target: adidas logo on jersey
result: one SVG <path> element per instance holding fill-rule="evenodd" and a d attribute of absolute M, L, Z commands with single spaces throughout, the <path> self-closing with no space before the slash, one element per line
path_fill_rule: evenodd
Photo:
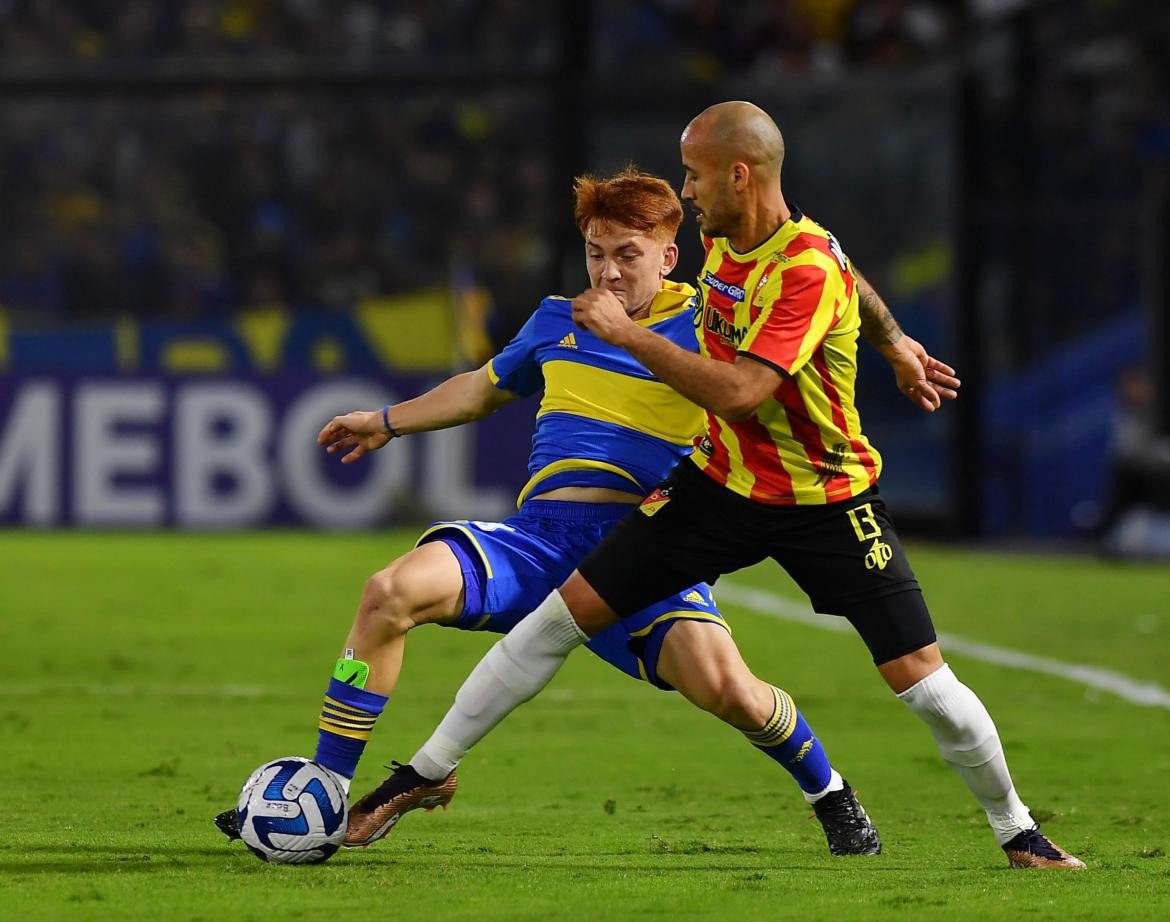
<path fill-rule="evenodd" d="M 684 595 L 684 601 L 702 605 L 706 605 L 706 599 L 696 590 L 692 590 Z"/>
<path fill-rule="evenodd" d="M 576 342 L 575 333 L 570 332 L 561 339 L 558 344 L 561 347 L 573 349 L 577 349 L 578 347 Z"/>

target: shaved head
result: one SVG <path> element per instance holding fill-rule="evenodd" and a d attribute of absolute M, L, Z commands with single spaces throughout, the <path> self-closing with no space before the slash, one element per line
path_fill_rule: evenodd
<path fill-rule="evenodd" d="M 730 101 L 711 106 L 694 118 L 683 132 L 681 143 L 712 159 L 727 164 L 739 161 L 747 164 L 768 177 L 779 176 L 784 156 L 784 140 L 776 124 L 766 112 L 754 104 L 744 101 Z"/>
<path fill-rule="evenodd" d="M 784 156 L 784 141 L 775 123 L 764 110 L 746 101 L 732 101 L 710 106 L 693 119 L 682 133 L 680 147 L 685 175 L 681 198 L 693 210 L 703 234 L 712 237 L 726 237 L 742 252 L 766 238 L 790 216 L 781 188 L 781 172 Z"/>

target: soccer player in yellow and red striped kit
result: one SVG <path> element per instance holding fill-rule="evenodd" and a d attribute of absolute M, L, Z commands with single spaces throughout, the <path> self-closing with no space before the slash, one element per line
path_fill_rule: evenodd
<path fill-rule="evenodd" d="M 545 686 L 572 650 L 614 622 L 698 580 L 708 581 L 771 556 L 807 593 L 816 611 L 846 617 L 858 632 L 887 684 L 929 728 L 944 759 L 955 769 L 984 809 L 995 838 L 1015 867 L 1082 869 L 1085 865 L 1043 835 L 1014 788 L 994 723 L 978 697 L 957 679 L 942 657 L 928 609 L 877 489 L 881 459 L 862 433 L 854 401 L 857 335 L 863 323 L 858 296 L 859 278 L 832 234 L 787 204 L 780 189 L 783 138 L 769 115 L 750 103 L 730 102 L 711 107 L 692 120 L 680 139 L 685 178 L 682 195 L 697 215 L 707 252 L 694 319 L 701 354 L 688 351 L 631 322 L 612 294 L 596 287 L 573 299 L 573 319 L 600 339 L 626 350 L 659 378 L 708 411 L 706 432 L 693 453 L 586 557 L 566 582 L 488 652 L 461 689 L 450 711 L 410 763 L 426 785 L 445 779 L 471 747 L 510 711 Z"/>

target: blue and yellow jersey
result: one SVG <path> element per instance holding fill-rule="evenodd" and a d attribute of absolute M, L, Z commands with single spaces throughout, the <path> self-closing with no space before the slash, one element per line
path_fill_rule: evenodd
<path fill-rule="evenodd" d="M 529 461 L 530 478 L 518 497 L 518 507 L 529 496 L 568 486 L 601 487 L 647 495 L 680 459 L 690 454 L 695 438 L 703 428 L 704 412 L 660 380 L 626 352 L 576 327 L 571 318 L 571 301 L 555 296 L 544 299 L 516 337 L 488 365 L 489 376 L 497 387 L 526 397 L 544 388 Z M 666 281 L 651 305 L 649 316 L 637 322 L 690 351 L 698 350 L 693 324 L 695 289 L 688 285 Z"/>

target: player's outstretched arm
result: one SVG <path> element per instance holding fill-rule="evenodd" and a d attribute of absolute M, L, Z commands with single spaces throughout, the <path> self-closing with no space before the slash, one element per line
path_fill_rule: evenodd
<path fill-rule="evenodd" d="M 389 407 L 385 419 L 382 410 L 356 411 L 335 417 L 320 430 L 317 441 L 331 454 L 343 452 L 342 463 L 351 463 L 387 444 L 394 436 L 453 427 L 485 417 L 519 395 L 494 386 L 486 365 L 479 369 L 454 376 L 420 396 Z M 388 419 L 391 429 L 385 428 Z"/>
<path fill-rule="evenodd" d="M 903 332 L 887 306 L 869 283 L 854 266 L 858 281 L 860 328 L 863 337 L 883 355 L 894 370 L 899 389 L 913 402 L 929 413 L 939 408 L 942 399 L 954 400 L 961 382 L 952 367 L 929 355 L 921 344 Z"/>

